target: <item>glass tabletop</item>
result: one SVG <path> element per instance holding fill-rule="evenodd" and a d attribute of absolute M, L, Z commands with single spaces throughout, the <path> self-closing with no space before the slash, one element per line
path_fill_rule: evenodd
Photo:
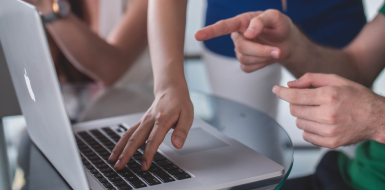
<path fill-rule="evenodd" d="M 285 168 L 284 175 L 274 178 L 256 182 L 240 186 L 228 188 L 232 190 L 245 189 L 278 189 L 284 182 L 290 173 L 293 162 L 293 145 L 290 138 L 284 129 L 273 119 L 262 112 L 241 104 L 222 98 L 198 92 L 190 92 L 190 96 L 194 106 L 195 117 L 200 118 L 214 127 L 224 134 L 238 141 L 269 158 Z M 122 87 L 101 88 L 95 85 L 68 85 L 62 86 L 62 90 L 66 108 L 72 123 L 81 122 L 141 112 L 145 112 L 150 106 L 154 98 L 151 86 L 133 85 Z M 22 189 L 70 189 L 70 188 L 50 163 L 32 142 L 29 137 L 26 131 L 17 137 L 18 141 L 17 146 L 17 162 L 12 170 L 13 178 L 13 186 Z M 7 135 L 7 128 L 12 127 L 12 122 L 3 122 L 6 135 Z M 12 158 L 10 161 L 12 166 Z"/>

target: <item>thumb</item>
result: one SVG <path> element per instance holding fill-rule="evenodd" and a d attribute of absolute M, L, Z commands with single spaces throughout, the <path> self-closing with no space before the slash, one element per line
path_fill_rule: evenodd
<path fill-rule="evenodd" d="M 306 73 L 306 74 L 299 78 L 298 80 L 294 81 L 288 82 L 288 87 L 291 88 L 309 88 L 314 87 L 316 88 L 325 86 L 329 86 L 342 85 L 345 81 L 343 78 L 333 74 L 328 74 L 310 73 Z"/>
<path fill-rule="evenodd" d="M 190 119 L 190 117 L 187 113 L 182 111 L 180 114 L 177 124 L 174 130 L 171 139 L 173 146 L 178 149 L 182 148 L 187 138 L 188 133 L 192 125 L 193 115 Z"/>
<path fill-rule="evenodd" d="M 284 17 L 282 17 L 283 14 L 277 10 L 273 10 L 271 9 L 265 11 L 261 14 L 251 20 L 249 25 L 247 29 L 244 34 L 246 38 L 253 39 L 257 37 L 262 32 L 264 28 L 274 28 L 274 26 L 277 26 L 283 21 Z"/>

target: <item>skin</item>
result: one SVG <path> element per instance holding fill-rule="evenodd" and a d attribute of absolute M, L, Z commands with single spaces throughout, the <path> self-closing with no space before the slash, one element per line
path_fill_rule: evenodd
<path fill-rule="evenodd" d="M 182 148 L 192 124 L 194 115 L 192 103 L 190 99 L 187 84 L 185 79 L 183 66 L 184 60 L 184 40 L 187 0 L 149 0 L 148 15 L 148 34 L 154 77 L 154 90 L 155 100 L 150 109 L 145 113 L 140 122 L 126 132 L 112 152 L 109 162 L 113 162 L 117 161 L 114 167 L 118 170 L 123 168 L 138 148 L 147 140 L 147 145 L 142 160 L 142 170 L 148 170 L 151 165 L 153 157 L 168 131 L 173 128 L 171 140 L 175 148 Z"/>
<path fill-rule="evenodd" d="M 252 72 L 272 63 L 279 62 L 284 66 L 295 76 L 300 78 L 296 81 L 288 82 L 289 89 L 281 86 L 275 86 L 272 91 L 280 98 L 290 103 L 291 114 L 297 118 L 296 126 L 304 131 L 303 136 L 305 140 L 316 145 L 332 148 L 343 146 L 359 142 L 363 140 L 374 140 L 381 143 L 385 143 L 385 120 L 382 116 L 385 112 L 385 99 L 368 89 L 385 66 L 385 27 L 385 17 L 381 13 L 371 22 L 367 24 L 355 40 L 345 48 L 340 50 L 319 46 L 304 36 L 288 17 L 275 10 L 268 10 L 263 12 L 246 13 L 233 18 L 218 22 L 201 30 L 196 33 L 196 39 L 200 41 L 227 34 L 232 33 L 232 38 L 236 47 L 235 50 L 244 72 Z M 316 74 L 307 72 L 333 73 L 335 74 Z"/>
<path fill-rule="evenodd" d="M 60 19 L 54 22 L 46 24 L 47 30 L 61 50 L 69 60 L 77 69 L 86 74 L 103 86 L 109 86 L 114 84 L 130 67 L 143 51 L 147 44 L 147 0 L 132 0 L 128 10 L 123 16 L 121 21 L 113 30 L 106 40 L 99 37 L 96 31 L 97 29 L 97 19 L 94 6 L 88 6 L 90 19 L 91 27 L 87 26 L 83 21 L 79 19 L 72 13 L 67 17 Z M 52 0 L 28 0 L 26 1 L 36 6 L 38 10 L 44 14 L 52 12 Z M 91 3 L 88 1 L 83 1 L 86 6 Z"/>

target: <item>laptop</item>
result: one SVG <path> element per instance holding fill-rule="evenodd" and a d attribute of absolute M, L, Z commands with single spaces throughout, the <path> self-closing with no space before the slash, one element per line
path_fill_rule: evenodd
<path fill-rule="evenodd" d="M 267 179 L 283 175 L 284 167 L 269 159 L 239 142 L 224 135 L 208 124 L 195 118 L 184 147 L 179 150 L 173 147 L 170 140 L 171 132 L 169 132 L 160 146 L 149 171 L 141 171 L 140 163 L 145 144 L 137 151 L 123 170 L 117 171 L 107 161 L 111 151 L 124 132 L 136 123 L 144 113 L 134 114 L 79 123 L 72 126 L 66 112 L 58 80 L 48 45 L 43 24 L 37 11 L 33 6 L 18 0 L 0 0 L 0 40 L 22 112 L 26 120 L 30 137 L 33 141 L 72 188 L 76 190 L 110 190 L 117 189 L 121 190 L 136 189 L 150 190 L 191 189 L 220 189 Z"/>

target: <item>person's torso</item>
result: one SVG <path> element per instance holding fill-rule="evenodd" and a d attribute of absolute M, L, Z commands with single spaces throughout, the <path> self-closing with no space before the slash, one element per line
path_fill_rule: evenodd
<path fill-rule="evenodd" d="M 207 0 L 206 25 L 210 25 L 220 20 L 227 19 L 246 12 L 270 9 L 275 9 L 279 10 L 290 17 L 297 26 L 312 40 L 319 44 L 339 48 L 346 46 L 360 31 L 366 23 L 366 18 L 361 0 L 287 0 L 287 12 L 282 11 L 282 4 L 281 0 Z M 226 35 L 203 42 L 207 48 L 215 53 L 226 56 L 235 57 L 234 48 L 230 35 Z"/>

